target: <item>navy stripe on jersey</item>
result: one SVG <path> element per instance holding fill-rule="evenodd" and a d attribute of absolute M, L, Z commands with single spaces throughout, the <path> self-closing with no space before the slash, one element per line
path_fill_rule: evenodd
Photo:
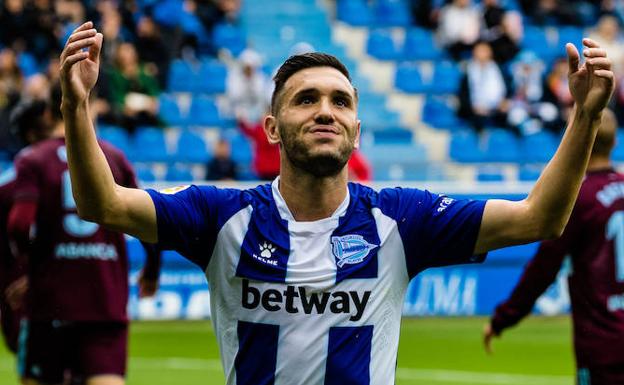
<path fill-rule="evenodd" d="M 264 324 L 238 321 L 237 331 L 239 342 L 239 348 L 235 360 L 235 365 L 237 385 L 274 385 L 277 358 L 277 354 L 279 334 L 279 325 Z"/>
<path fill-rule="evenodd" d="M 233 189 L 218 189 L 213 186 L 192 186 L 180 187 L 178 193 L 162 193 L 150 189 L 146 190 L 153 200 L 157 212 L 158 242 L 161 249 L 174 249 L 204 269 L 209 263 L 218 233 L 224 224 L 237 212 L 249 204 L 246 200 L 242 191 Z"/>
<path fill-rule="evenodd" d="M 248 229 L 242 244 L 240 257 L 235 276 L 268 282 L 277 282 L 284 283 L 287 275 L 287 265 L 290 253 L 290 241 L 287 221 L 281 219 L 276 210 L 264 210 L 260 208 L 253 211 L 251 217 Z"/>
<path fill-rule="evenodd" d="M 336 260 L 336 284 L 346 279 L 365 278 L 377 278 L 378 272 L 378 253 L 380 242 L 376 222 L 369 209 L 363 206 L 363 200 L 351 199 L 346 215 L 342 216 L 339 221 L 339 225 L 331 235 L 332 251 Z M 351 197 L 357 196 L 356 189 L 358 185 L 349 184 Z"/>
<path fill-rule="evenodd" d="M 370 385 L 370 368 L 373 328 L 372 324 L 367 326 L 351 327 L 331 327 L 329 331 L 328 352 L 326 364 L 326 372 L 324 385 Z"/>
<path fill-rule="evenodd" d="M 396 221 L 404 245 L 408 272 L 411 279 L 425 268 L 467 263 L 479 263 L 485 259 L 486 254 L 478 255 L 473 255 L 486 201 L 464 200 L 457 200 L 441 195 L 433 194 L 427 191 L 412 189 L 395 188 L 381 190 L 378 196 L 378 205 L 382 212 Z"/>

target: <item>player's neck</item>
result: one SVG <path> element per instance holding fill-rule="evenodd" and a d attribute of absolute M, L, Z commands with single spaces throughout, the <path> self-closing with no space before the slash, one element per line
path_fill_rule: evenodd
<path fill-rule="evenodd" d="M 60 120 L 54 127 L 50 133 L 50 138 L 64 138 L 65 136 L 65 132 L 64 123 Z"/>
<path fill-rule="evenodd" d="M 597 156 L 593 156 L 595 157 L 590 158 L 587 168 L 588 173 L 589 172 L 603 170 L 607 169 L 612 168 L 612 164 L 610 159 L 607 157 Z"/>
<path fill-rule="evenodd" d="M 298 170 L 282 165 L 280 176 L 279 191 L 295 220 L 300 221 L 314 221 L 330 217 L 345 199 L 347 192 L 347 186 L 348 180 L 346 167 L 336 176 L 320 178 Z"/>

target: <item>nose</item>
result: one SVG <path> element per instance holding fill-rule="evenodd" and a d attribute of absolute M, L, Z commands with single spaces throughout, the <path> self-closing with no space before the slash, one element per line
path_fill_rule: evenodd
<path fill-rule="evenodd" d="M 330 124 L 334 122 L 334 115 L 332 109 L 330 100 L 324 97 L 319 104 L 319 108 L 316 113 L 314 119 L 316 124 Z"/>

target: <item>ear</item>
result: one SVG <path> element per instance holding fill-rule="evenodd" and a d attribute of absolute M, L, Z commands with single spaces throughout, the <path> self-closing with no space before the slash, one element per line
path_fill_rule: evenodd
<path fill-rule="evenodd" d="M 354 144 L 354 148 L 359 150 L 360 144 L 361 124 L 361 121 L 357 119 L 356 132 Z"/>
<path fill-rule="evenodd" d="M 281 142 L 281 140 L 277 126 L 277 120 L 275 116 L 269 114 L 265 116 L 263 123 L 263 127 L 268 140 L 270 144 L 277 144 Z"/>

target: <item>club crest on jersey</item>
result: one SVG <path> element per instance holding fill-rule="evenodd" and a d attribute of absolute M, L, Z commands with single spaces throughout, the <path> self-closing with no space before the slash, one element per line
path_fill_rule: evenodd
<path fill-rule="evenodd" d="M 180 185 L 182 186 L 177 186 L 163 189 L 159 191 L 160 193 L 165 194 L 171 195 L 179 192 L 185 190 L 191 186 L 189 185 Z"/>
<path fill-rule="evenodd" d="M 337 267 L 342 267 L 346 264 L 356 264 L 362 262 L 374 248 L 378 247 L 378 245 L 370 244 L 360 235 L 346 235 L 344 236 L 331 238 L 332 246 L 332 252 L 338 260 Z"/>

